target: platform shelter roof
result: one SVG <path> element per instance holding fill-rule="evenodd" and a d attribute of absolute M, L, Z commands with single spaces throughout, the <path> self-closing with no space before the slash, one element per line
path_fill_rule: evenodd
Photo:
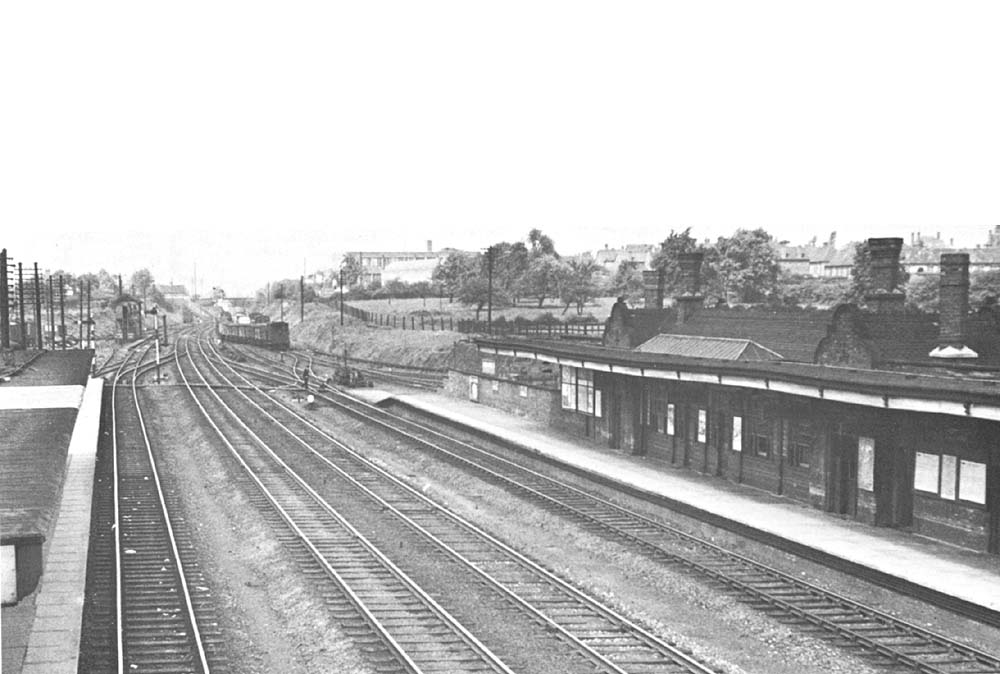
<path fill-rule="evenodd" d="M 659 334 L 636 347 L 634 351 L 726 360 L 756 361 L 779 360 L 783 357 L 776 352 L 748 339 L 740 339 L 691 335 Z"/>
<path fill-rule="evenodd" d="M 654 353 L 584 344 L 512 337 L 476 339 L 479 352 L 541 360 L 553 363 L 633 376 L 779 391 L 816 398 L 890 409 L 905 409 L 1000 421 L 1000 377 L 975 376 L 958 372 L 922 373 L 841 367 L 789 361 L 737 361 Z"/>

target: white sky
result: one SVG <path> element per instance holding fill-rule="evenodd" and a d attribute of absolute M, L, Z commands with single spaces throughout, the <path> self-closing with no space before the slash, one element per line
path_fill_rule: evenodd
<path fill-rule="evenodd" d="M 343 250 L 440 247 L 479 248 L 542 228 L 564 253 L 629 242 L 659 242 L 671 229 L 691 226 L 698 239 L 728 234 L 740 226 L 763 226 L 779 238 L 800 242 L 837 230 L 839 241 L 924 231 L 973 246 L 1000 220 L 1000 2 L 715 2 L 708 0 L 681 2 L 474 2 L 198 2 L 8 2 L 0 10 L 0 243 L 19 259 L 77 271 L 100 268 L 126 272 L 148 265 L 158 280 L 190 283 L 195 262 L 206 287 L 221 284 L 231 293 L 247 292 L 269 279 L 335 264 Z"/>

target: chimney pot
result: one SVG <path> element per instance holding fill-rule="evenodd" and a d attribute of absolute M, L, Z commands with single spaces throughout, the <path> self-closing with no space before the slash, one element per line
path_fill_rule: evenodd
<path fill-rule="evenodd" d="M 871 266 L 872 290 L 866 297 L 867 302 L 878 312 L 902 310 L 905 296 L 899 289 L 899 268 L 900 254 L 903 242 L 902 238 L 894 237 L 890 238 L 871 238 L 867 240 Z"/>
<path fill-rule="evenodd" d="M 662 309 L 664 296 L 664 275 L 663 270 L 645 270 L 642 272 L 644 292 L 644 302 L 646 308 L 651 308 Z"/>
<path fill-rule="evenodd" d="M 675 299 L 678 312 L 677 324 L 682 324 L 695 313 L 703 301 L 700 285 L 700 270 L 704 255 L 701 251 L 678 254 L 678 263 L 680 274 L 680 293 Z"/>
<path fill-rule="evenodd" d="M 940 261 L 941 270 L 939 294 L 939 335 L 937 347 L 928 354 L 936 358 L 975 358 L 979 355 L 965 344 L 964 324 L 967 318 L 969 303 L 969 255 L 965 253 L 941 254 Z"/>

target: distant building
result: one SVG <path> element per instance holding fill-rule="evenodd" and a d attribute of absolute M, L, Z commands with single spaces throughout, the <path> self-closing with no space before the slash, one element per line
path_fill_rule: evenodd
<path fill-rule="evenodd" d="M 189 296 L 185 286 L 181 285 L 167 284 L 157 284 L 156 287 L 158 292 L 166 299 L 185 299 Z"/>
<path fill-rule="evenodd" d="M 900 262 L 909 275 L 939 274 L 941 270 L 939 261 L 942 254 L 953 253 L 968 253 L 970 274 L 1000 269 L 1000 227 L 996 227 L 988 232 L 987 245 L 974 248 L 955 248 L 953 238 L 945 242 L 938 233 L 933 237 L 925 237 L 919 232 L 911 234 L 910 244 L 903 246 Z"/>
<path fill-rule="evenodd" d="M 652 261 L 658 247 L 652 244 L 630 244 L 617 248 L 609 248 L 606 244 L 604 249 L 599 249 L 591 254 L 592 259 L 609 275 L 614 275 L 618 270 L 622 262 L 635 262 L 639 270 L 648 270 L 652 268 Z"/>
<path fill-rule="evenodd" d="M 427 251 L 356 251 L 345 253 L 350 257 L 358 260 L 362 269 L 359 284 L 366 287 L 378 283 L 383 283 L 387 280 L 383 275 L 384 270 L 391 265 L 404 262 L 427 261 L 432 261 L 434 265 L 453 251 L 453 249 L 444 249 L 440 251 L 434 251 L 431 240 L 427 240 Z"/>
<path fill-rule="evenodd" d="M 383 285 L 395 280 L 409 284 L 431 281 L 433 273 L 439 262 L 439 258 L 396 261 L 389 264 L 381 271 L 381 281 Z"/>

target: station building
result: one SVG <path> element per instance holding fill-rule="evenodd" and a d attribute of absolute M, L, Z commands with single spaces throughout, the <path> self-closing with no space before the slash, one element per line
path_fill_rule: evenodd
<path fill-rule="evenodd" d="M 700 291 L 700 253 L 681 256 L 683 291 L 664 309 L 663 279 L 656 271 L 645 273 L 646 308 L 631 309 L 620 300 L 613 308 L 600 344 L 558 340 L 482 338 L 458 357 L 448 382 L 454 393 L 543 420 L 588 442 L 647 457 L 771 492 L 841 516 L 879 526 L 894 527 L 975 550 L 1000 553 L 1000 312 L 992 305 L 969 312 L 969 259 L 965 253 L 941 256 L 940 315 L 905 310 L 899 276 L 901 239 L 870 239 L 874 290 L 863 309 L 847 303 L 832 310 L 705 308 Z"/>

